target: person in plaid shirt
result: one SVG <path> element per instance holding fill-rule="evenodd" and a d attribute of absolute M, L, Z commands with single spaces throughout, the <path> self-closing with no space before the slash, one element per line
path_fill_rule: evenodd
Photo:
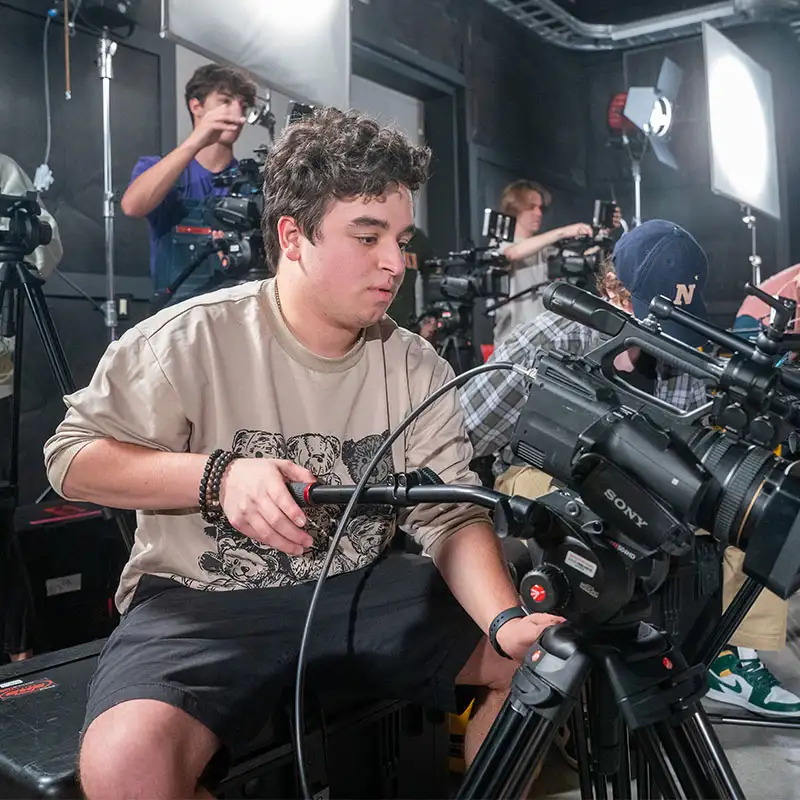
<path fill-rule="evenodd" d="M 623 235 L 614 248 L 612 259 L 598 277 L 598 290 L 608 301 L 641 319 L 647 317 L 649 304 L 653 297 L 663 294 L 697 317 L 709 319 L 702 293 L 709 272 L 706 255 L 692 236 L 678 225 L 662 220 L 651 220 Z M 772 717 L 800 717 L 800 698 L 785 689 L 759 658 L 758 650 L 775 651 L 785 647 L 788 604 L 764 589 L 731 641 L 709 669 L 709 698 Z M 494 456 L 495 488 L 505 493 L 537 498 L 550 489 L 551 477 L 517 460 L 510 447 L 513 430 L 528 393 L 526 379 L 514 372 L 497 370 L 476 376 L 462 388 L 460 397 L 475 457 Z M 592 329 L 547 311 L 532 321 L 516 326 L 495 350 L 489 361 L 510 361 L 530 369 L 540 348 L 579 356 L 592 350 L 606 338 Z M 627 381 L 682 410 L 692 410 L 706 402 L 705 382 L 658 362 L 634 348 L 616 357 L 615 369 L 629 373 Z M 728 606 L 743 581 L 743 553 L 735 548 L 726 548 L 723 566 L 723 603 Z M 661 322 L 664 332 L 694 347 L 704 344 L 696 335 L 672 321 Z"/>
<path fill-rule="evenodd" d="M 610 302 L 640 318 L 646 317 L 650 300 L 657 295 L 665 295 L 694 315 L 706 320 L 708 316 L 702 293 L 708 270 L 706 255 L 691 235 L 679 226 L 663 220 L 651 220 L 624 235 L 614 249 L 613 262 L 606 265 L 598 278 L 598 290 Z M 467 383 L 461 391 L 461 401 L 476 457 L 495 455 L 494 474 L 500 475 L 513 465 L 521 464 L 510 450 L 511 435 L 528 393 L 525 377 L 513 372 L 498 370 L 481 374 Z M 593 350 L 605 337 L 592 329 L 548 311 L 529 322 L 518 325 L 495 349 L 490 361 L 510 361 L 530 369 L 540 348 L 579 356 Z M 682 410 L 691 410 L 706 401 L 705 383 L 632 349 L 618 357 L 615 368 L 630 374 L 629 381 Z M 693 346 L 702 345 L 697 335 L 668 320 L 662 327 L 666 333 Z"/>

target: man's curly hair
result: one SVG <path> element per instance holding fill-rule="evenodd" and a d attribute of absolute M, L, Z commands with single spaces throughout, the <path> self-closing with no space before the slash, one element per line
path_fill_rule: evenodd
<path fill-rule="evenodd" d="M 281 134 L 267 158 L 264 169 L 264 204 L 262 227 L 267 261 L 274 271 L 277 267 L 281 251 L 277 233 L 277 223 L 282 216 L 292 216 L 307 239 L 315 243 L 323 219 L 332 201 L 359 197 L 370 198 L 379 197 L 391 186 L 402 185 L 414 192 L 427 180 L 430 158 L 430 148 L 413 145 L 403 133 L 381 125 L 362 113 L 329 108 L 316 111 L 310 116 L 290 124 Z"/>

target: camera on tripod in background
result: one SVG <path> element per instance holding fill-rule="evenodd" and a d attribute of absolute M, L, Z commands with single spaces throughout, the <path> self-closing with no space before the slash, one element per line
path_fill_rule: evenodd
<path fill-rule="evenodd" d="M 593 328 L 611 338 L 582 358 L 542 351 L 531 374 L 530 393 L 515 430 L 511 446 L 518 457 L 563 482 L 576 493 L 570 513 L 560 513 L 541 565 L 524 578 L 522 596 L 530 609 L 556 611 L 571 620 L 602 624 L 632 600 L 636 576 L 653 574 L 653 563 L 688 553 L 694 545 L 694 530 L 704 528 L 723 546 L 735 546 L 745 552 L 744 573 L 779 596 L 786 599 L 800 587 L 800 468 L 774 454 L 774 449 L 800 421 L 800 374 L 775 364 L 782 353 L 800 350 L 800 336 L 785 334 L 788 315 L 778 313 L 753 345 L 686 313 L 661 296 L 651 303 L 651 315 L 644 323 L 579 288 L 561 282 L 550 286 L 543 297 L 546 308 Z M 713 401 L 692 412 L 682 412 L 623 381 L 613 370 L 613 360 L 632 343 L 655 358 L 707 381 L 714 392 Z M 661 333 L 658 319 L 671 319 L 731 350 L 730 360 L 714 358 Z M 777 308 L 781 302 L 750 286 L 747 290 Z"/>
<path fill-rule="evenodd" d="M 0 194 L 0 261 L 21 261 L 25 255 L 31 255 L 37 247 L 49 244 L 52 239 L 52 228 L 47 222 L 40 219 L 41 209 L 36 191 L 31 191 L 22 196 L 17 196 Z"/>
<path fill-rule="evenodd" d="M 558 252 L 548 258 L 548 281 L 564 281 L 588 290 L 594 290 L 596 278 L 603 264 L 610 256 L 616 241 L 614 232 L 619 226 L 619 208 L 615 201 L 595 200 L 592 227 L 593 232 L 591 236 L 562 240 L 558 244 Z"/>
<path fill-rule="evenodd" d="M 234 166 L 215 176 L 213 183 L 218 187 L 228 187 L 229 195 L 213 198 L 212 213 L 220 228 L 214 237 L 214 243 L 221 255 L 221 265 L 230 278 L 266 277 L 265 254 L 261 224 L 263 209 L 263 167 L 267 152 L 267 148 L 259 148 L 256 152 L 257 158 L 243 159 Z"/>
<path fill-rule="evenodd" d="M 514 241 L 515 218 L 487 208 L 484 214 L 482 234 L 489 242 L 487 246 L 472 246 L 463 250 L 449 252 L 446 258 L 430 258 L 419 266 L 424 283 L 426 308 L 411 325 L 417 325 L 424 319 L 434 319 L 436 325 L 435 344 L 440 355 L 448 360 L 458 373 L 480 362 L 472 342 L 475 301 L 479 299 L 499 299 L 509 296 L 510 267 L 500 248 L 502 242 Z"/>
<path fill-rule="evenodd" d="M 504 241 L 513 241 L 516 222 L 513 217 L 485 208 L 482 236 L 489 239 L 489 246 L 479 247 L 473 246 L 463 250 L 449 252 L 446 258 L 434 258 L 426 260 L 421 267 L 426 278 L 428 297 L 438 303 L 441 299 L 473 303 L 477 298 L 497 299 L 507 296 L 509 292 L 509 265 L 498 246 Z"/>

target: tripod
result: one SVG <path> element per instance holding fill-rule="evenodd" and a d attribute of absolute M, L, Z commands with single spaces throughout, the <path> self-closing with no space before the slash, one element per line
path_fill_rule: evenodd
<path fill-rule="evenodd" d="M 515 674 L 508 697 L 462 784 L 458 798 L 521 798 L 559 730 L 569 719 L 576 743 L 582 798 L 607 798 L 609 787 L 615 798 L 631 799 L 635 780 L 637 798 L 668 797 L 743 799 L 743 792 L 699 702 L 706 690 L 705 664 L 689 668 L 683 655 L 665 636 L 643 621 L 650 610 L 645 597 L 636 597 L 607 624 L 591 630 L 566 622 L 548 629 L 531 649 Z M 634 757 L 629 759 L 628 743 L 634 748 Z"/>
<path fill-rule="evenodd" d="M 438 355 L 448 361 L 457 375 L 480 364 L 472 337 L 466 331 L 456 330 L 445 337 L 437 346 Z"/>
<path fill-rule="evenodd" d="M 33 268 L 23 261 L 26 251 L 22 246 L 0 244 L 0 315 L 3 321 L 3 336 L 15 339 L 10 448 L 7 480 L 0 481 L 0 535 L 4 555 L 11 553 L 11 545 L 14 541 L 14 514 L 18 503 L 20 422 L 25 306 L 29 306 L 50 366 L 62 395 L 72 394 L 77 388 L 42 291 L 43 280 Z M 106 519 L 115 519 L 128 552 L 132 548 L 134 536 L 128 519 L 118 510 L 102 509 Z M 26 573 L 22 570 L 23 580 Z"/>

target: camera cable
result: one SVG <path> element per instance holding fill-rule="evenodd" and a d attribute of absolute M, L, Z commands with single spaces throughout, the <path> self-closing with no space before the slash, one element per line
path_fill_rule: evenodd
<path fill-rule="evenodd" d="M 310 602 L 302 634 L 296 674 L 294 705 L 294 732 L 297 763 L 303 798 L 313 800 L 305 767 L 304 750 L 304 683 L 306 663 L 306 655 L 312 621 L 321 593 L 322 587 L 330 569 L 336 550 L 354 509 L 374 470 L 399 436 L 427 409 L 448 392 L 461 386 L 472 378 L 482 373 L 498 370 L 514 371 L 530 380 L 529 370 L 510 362 L 497 362 L 478 366 L 448 381 L 410 412 L 384 441 L 366 467 L 345 508 L 333 536 Z"/>

